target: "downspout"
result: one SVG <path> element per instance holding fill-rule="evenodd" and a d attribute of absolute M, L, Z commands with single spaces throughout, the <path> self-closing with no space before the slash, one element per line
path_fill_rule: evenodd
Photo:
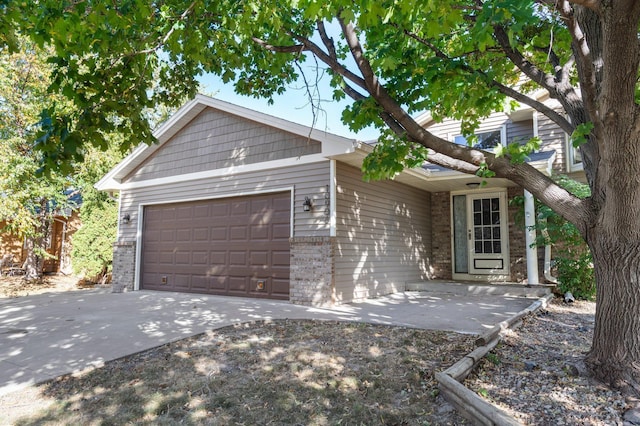
<path fill-rule="evenodd" d="M 527 275 L 527 281 L 529 285 L 540 283 L 539 279 L 537 249 L 535 245 L 536 236 L 535 225 L 535 205 L 533 195 L 528 191 L 524 189 L 524 195 L 525 201 L 524 205 L 526 234 L 525 235 L 526 253 Z"/>

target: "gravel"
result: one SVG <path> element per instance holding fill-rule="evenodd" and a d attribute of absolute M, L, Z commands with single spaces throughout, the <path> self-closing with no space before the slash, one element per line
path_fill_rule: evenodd
<path fill-rule="evenodd" d="M 463 384 L 490 402 L 501 408 L 516 419 L 527 425 L 624 425 L 623 414 L 629 407 L 621 394 L 587 377 L 583 359 L 590 347 L 594 325 L 595 303 L 582 301 L 569 304 L 554 301 L 544 309 L 525 319 L 521 327 L 507 332 L 502 341 L 493 352 L 483 359 L 478 369 Z"/>

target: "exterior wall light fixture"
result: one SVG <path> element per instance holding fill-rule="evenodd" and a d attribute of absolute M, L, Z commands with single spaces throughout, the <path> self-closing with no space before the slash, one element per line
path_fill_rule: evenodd
<path fill-rule="evenodd" d="M 309 197 L 305 197 L 305 199 L 302 205 L 303 207 L 303 211 L 308 212 L 313 208 L 313 205 L 311 200 Z"/>
<path fill-rule="evenodd" d="M 130 215 L 127 213 L 123 215 L 121 220 L 123 224 L 129 224 L 131 219 Z"/>

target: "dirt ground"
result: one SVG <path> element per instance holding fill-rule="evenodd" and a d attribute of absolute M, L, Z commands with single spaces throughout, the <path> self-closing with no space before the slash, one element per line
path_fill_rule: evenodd
<path fill-rule="evenodd" d="M 0 298 L 10 298 L 50 292 L 54 292 L 75 291 L 85 289 L 94 288 L 97 284 L 88 282 L 77 276 L 60 274 L 58 275 L 45 275 L 42 280 L 28 282 L 19 276 L 0 276 Z"/>
<path fill-rule="evenodd" d="M 104 367 L 80 375 L 64 377 L 0 397 L 0 424 L 25 425 L 182 424 L 201 425 L 450 425 L 467 424 L 439 395 L 434 373 L 447 367 L 472 349 L 473 336 L 446 332 L 326 321 L 279 320 L 227 327 L 107 363 Z"/>

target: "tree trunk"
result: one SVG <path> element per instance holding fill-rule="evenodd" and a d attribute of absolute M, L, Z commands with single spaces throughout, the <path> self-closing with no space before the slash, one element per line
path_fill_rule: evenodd
<path fill-rule="evenodd" d="M 586 358 L 586 364 L 595 378 L 629 395 L 640 396 L 640 241 L 633 244 L 621 242 L 619 236 L 613 235 L 604 236 L 600 234 L 589 243 L 593 254 L 595 278 L 598 285 L 594 336 L 591 349 Z"/>
<path fill-rule="evenodd" d="M 42 270 L 40 257 L 37 253 L 37 238 L 31 237 L 27 237 L 25 241 L 25 249 L 27 254 L 25 262 L 23 266 L 25 273 L 24 279 L 28 281 L 36 280 L 40 278 L 42 274 Z"/>

